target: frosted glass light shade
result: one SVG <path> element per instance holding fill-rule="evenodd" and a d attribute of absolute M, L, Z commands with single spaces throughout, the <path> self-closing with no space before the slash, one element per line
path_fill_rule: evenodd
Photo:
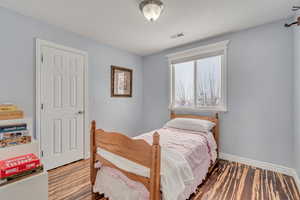
<path fill-rule="evenodd" d="M 155 0 L 144 0 L 140 5 L 140 7 L 141 11 L 147 20 L 152 21 L 156 21 L 160 16 L 163 10 L 163 5 L 161 1 Z"/>

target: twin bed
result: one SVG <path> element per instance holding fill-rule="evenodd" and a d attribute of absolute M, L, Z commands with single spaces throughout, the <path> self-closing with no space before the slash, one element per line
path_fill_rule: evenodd
<path fill-rule="evenodd" d="M 217 162 L 219 139 L 219 122 L 217 113 L 215 117 L 188 115 L 179 115 L 171 113 L 171 121 L 166 124 L 163 128 L 131 138 L 119 133 L 112 133 L 97 129 L 95 121 L 92 122 L 91 131 L 91 181 L 93 188 L 93 200 L 97 199 L 99 194 L 103 194 L 111 200 L 172 200 L 186 200 L 194 193 L 199 185 L 204 181 L 208 174 L 214 167 Z"/>

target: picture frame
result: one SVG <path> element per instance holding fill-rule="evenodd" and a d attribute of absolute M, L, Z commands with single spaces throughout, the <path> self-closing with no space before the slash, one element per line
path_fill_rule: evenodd
<path fill-rule="evenodd" d="M 133 70 L 128 68 L 116 66 L 111 65 L 111 97 L 132 97 L 132 92 L 133 74 Z"/>

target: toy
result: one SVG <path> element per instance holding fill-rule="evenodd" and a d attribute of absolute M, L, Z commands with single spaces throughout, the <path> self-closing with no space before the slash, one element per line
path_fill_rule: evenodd
<path fill-rule="evenodd" d="M 28 154 L 26 155 L 25 155 L 8 159 L 0 161 L 0 179 L 3 179 L 31 170 L 41 167 L 41 163 L 38 157 L 33 154 Z"/>

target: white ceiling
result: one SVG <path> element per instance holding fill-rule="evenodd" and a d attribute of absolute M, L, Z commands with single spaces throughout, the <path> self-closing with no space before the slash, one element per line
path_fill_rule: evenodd
<path fill-rule="evenodd" d="M 57 25 L 65 29 L 94 39 L 100 42 L 141 55 L 148 55 L 165 49 L 206 38 L 255 26 L 288 17 L 294 14 L 291 10 L 292 6 L 299 4 L 299 0 L 162 0 L 165 4 L 165 9 L 161 17 L 154 23 L 148 22 L 140 13 L 138 7 L 139 0 L 0 0 L 0 6 L 14 10 L 22 14 L 46 21 L 50 24 Z M 170 36 L 184 31 L 185 35 L 183 38 L 171 39 Z"/>

